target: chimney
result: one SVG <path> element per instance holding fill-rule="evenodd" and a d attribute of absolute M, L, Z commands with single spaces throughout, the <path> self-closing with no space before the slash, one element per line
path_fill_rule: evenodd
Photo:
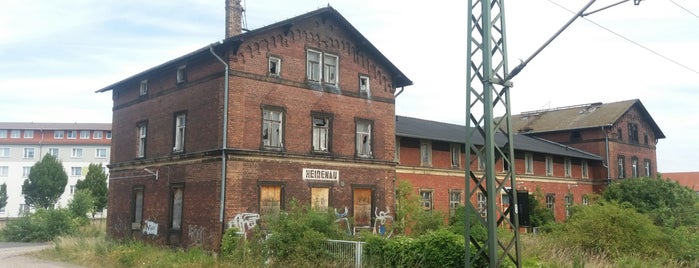
<path fill-rule="evenodd" d="M 225 38 L 229 38 L 242 33 L 242 15 L 243 9 L 241 5 L 241 0 L 225 0 L 226 26 Z"/>

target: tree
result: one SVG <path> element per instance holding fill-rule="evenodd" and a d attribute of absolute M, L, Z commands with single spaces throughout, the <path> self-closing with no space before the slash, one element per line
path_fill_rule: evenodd
<path fill-rule="evenodd" d="M 91 211 L 94 218 L 95 213 L 101 211 L 107 207 L 108 200 L 107 176 L 104 172 L 101 163 L 97 164 L 89 164 L 88 171 L 84 180 L 78 180 L 76 187 L 77 190 L 89 190 L 93 200 Z"/>
<path fill-rule="evenodd" d="M 7 191 L 7 187 L 6 183 L 2 183 L 4 184 L 0 185 L 0 209 L 4 208 L 7 204 L 7 198 L 8 200 Z"/>
<path fill-rule="evenodd" d="M 65 190 L 68 181 L 68 177 L 64 170 L 62 163 L 55 157 L 50 154 L 46 154 L 41 160 L 32 166 L 29 176 L 24 182 L 22 189 L 22 193 L 25 197 L 25 203 L 36 207 L 47 208 L 52 208 Z"/>
<path fill-rule="evenodd" d="M 68 210 L 72 213 L 74 219 L 80 226 L 89 224 L 89 219 L 87 217 L 87 213 L 93 211 L 94 203 L 93 197 L 89 190 L 82 189 L 84 190 L 79 190 L 74 194 L 73 199 L 69 202 L 68 206 Z"/>
<path fill-rule="evenodd" d="M 647 214 L 653 220 L 656 225 L 673 228 L 681 226 L 694 226 L 699 224 L 699 199 L 694 191 L 688 188 L 680 185 L 676 182 L 667 180 L 652 178 L 635 178 L 614 183 L 603 192 L 603 198 L 608 201 L 615 201 L 621 204 L 627 203 L 634 207 L 639 213 Z"/>

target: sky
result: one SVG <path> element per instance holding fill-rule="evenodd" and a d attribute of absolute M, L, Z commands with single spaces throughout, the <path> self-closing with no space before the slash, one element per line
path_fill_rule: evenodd
<path fill-rule="evenodd" d="M 126 0 L 114 1 L 92 0 L 49 1 L 37 0 L 4 0 L 0 13 L 0 122 L 111 122 L 111 94 L 94 91 L 224 38 L 224 0 Z M 643 0 L 637 7 L 630 1 L 577 20 L 535 58 L 512 80 L 511 105 L 513 113 L 581 104 L 639 99 L 665 134 L 657 144 L 658 171 L 663 172 L 699 171 L 699 143 L 695 137 L 699 129 L 699 0 Z M 413 82 L 396 100 L 396 113 L 400 115 L 465 125 L 467 1 L 336 0 L 242 0 L 246 10 L 245 28 L 254 29 L 329 5 L 337 10 Z M 585 4 L 588 0 L 529 0 L 525 1 L 505 1 L 505 13 L 509 69 L 529 57 Z M 594 10 L 613 4 L 618 0 L 598 0 L 589 10 Z"/>

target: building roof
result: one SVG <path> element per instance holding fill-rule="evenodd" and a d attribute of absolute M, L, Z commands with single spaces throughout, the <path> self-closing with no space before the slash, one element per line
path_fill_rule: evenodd
<path fill-rule="evenodd" d="M 654 132 L 656 138 L 665 138 L 665 136 L 643 105 L 640 100 L 636 99 L 609 103 L 595 103 L 563 107 L 525 112 L 517 115 L 512 115 L 512 123 L 513 131 L 520 133 L 538 133 L 593 128 L 597 128 L 611 125 L 618 121 L 630 108 L 636 107 L 641 115 L 649 124 Z"/>
<path fill-rule="evenodd" d="M 396 136 L 439 141 L 464 144 L 466 137 L 466 126 L 401 116 L 396 116 Z M 513 135 L 514 149 L 520 151 L 534 152 L 555 155 L 594 160 L 603 160 L 600 156 L 574 148 L 539 138 L 522 135 Z M 497 145 L 503 147 L 507 141 L 504 133 L 498 132 L 495 137 Z M 478 134 L 472 137 L 474 144 L 483 145 L 484 141 L 482 135 Z"/>
<path fill-rule="evenodd" d="M 28 122 L 0 122 L 0 129 L 29 130 L 103 130 L 110 131 L 112 127 L 111 128 L 111 123 L 50 123 Z"/>
<path fill-rule="evenodd" d="M 699 172 L 672 172 L 670 173 L 661 173 L 662 177 L 678 182 L 679 184 L 687 187 L 695 191 L 699 191 Z"/>
<path fill-rule="evenodd" d="M 169 61 L 144 71 L 96 91 L 98 93 L 112 90 L 116 87 L 125 82 L 133 79 L 143 77 L 144 74 L 157 70 L 162 69 L 181 62 L 185 59 L 202 54 L 209 54 L 210 47 L 219 52 L 222 47 L 231 45 L 235 49 L 248 38 L 273 29 L 281 28 L 288 31 L 295 23 L 314 16 L 322 16 L 326 18 L 334 19 L 348 31 L 357 41 L 357 49 L 367 53 L 375 57 L 377 61 L 385 66 L 393 79 L 392 83 L 396 88 L 409 86 L 414 83 L 409 79 L 392 63 L 350 23 L 336 10 L 329 6 L 285 20 L 224 39 L 222 42 L 216 42 L 180 57 Z"/>

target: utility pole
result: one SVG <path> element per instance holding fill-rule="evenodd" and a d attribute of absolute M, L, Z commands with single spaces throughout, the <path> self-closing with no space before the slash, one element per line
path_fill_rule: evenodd
<path fill-rule="evenodd" d="M 519 236 L 518 207 L 519 202 L 528 202 L 528 200 L 517 200 L 513 138 L 511 119 L 510 97 L 511 79 L 515 76 L 536 56 L 578 18 L 630 1 L 622 0 L 614 4 L 586 13 L 586 10 L 597 0 L 591 0 L 556 33 L 531 56 L 516 67 L 510 72 L 508 67 L 504 0 L 468 0 L 467 46 L 466 131 L 465 143 L 467 156 L 473 155 L 478 158 L 468 157 L 465 169 L 465 185 L 467 196 L 465 227 L 466 252 L 465 267 L 474 267 L 486 260 L 491 268 L 500 267 L 507 259 L 517 267 L 521 267 L 521 248 Z M 473 229 L 479 225 L 487 229 L 487 237 L 483 242 L 474 236 Z M 504 209 L 496 205 L 496 197 L 502 193 L 506 194 L 511 203 Z M 471 168 L 471 163 L 479 160 L 485 163 L 485 172 L 477 175 Z M 498 226 L 512 231 L 513 235 L 498 239 L 497 232 Z M 495 164 L 498 159 L 504 162 L 504 171 L 500 177 L 496 177 Z M 483 146 L 479 147 L 473 142 L 482 136 Z M 470 245 L 476 249 L 475 257 L 470 255 Z M 471 224 L 472 215 L 475 215 L 475 223 Z M 637 6 L 641 0 L 633 0 Z M 476 206 L 472 201 L 477 199 Z"/>

